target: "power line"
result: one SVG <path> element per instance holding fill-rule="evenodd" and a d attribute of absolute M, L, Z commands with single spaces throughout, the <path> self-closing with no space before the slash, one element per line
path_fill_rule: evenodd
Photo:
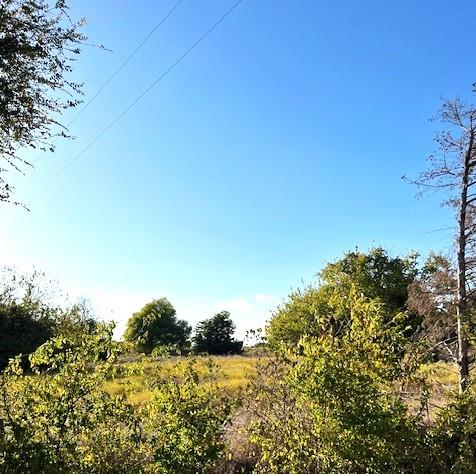
<path fill-rule="evenodd" d="M 173 13 L 184 0 L 178 0 L 173 6 L 166 14 L 159 23 L 156 24 L 153 28 L 146 36 L 136 47 L 115 71 L 111 75 L 106 81 L 96 92 L 91 98 L 68 123 L 67 126 L 68 127 L 79 117 L 109 84 L 116 76 L 128 63 L 151 37 Z"/>
<path fill-rule="evenodd" d="M 94 94 L 83 106 L 73 118 L 66 124 L 66 128 L 70 127 L 85 111 L 91 104 L 112 81 L 119 73 L 124 68 L 143 46 L 174 12 L 183 1 L 184 0 L 178 0 L 166 14 L 152 29 L 135 48 Z M 36 164 L 44 154 L 40 154 L 32 164 Z"/>
<path fill-rule="evenodd" d="M 95 137 L 62 168 L 57 174 L 53 176 L 51 180 L 32 197 L 34 198 L 43 192 L 58 178 L 76 161 L 87 151 L 101 138 L 121 119 L 152 89 L 174 69 L 184 58 L 204 40 L 241 4 L 243 0 L 237 0 L 218 20 L 181 55 L 156 79 L 132 102 Z"/>

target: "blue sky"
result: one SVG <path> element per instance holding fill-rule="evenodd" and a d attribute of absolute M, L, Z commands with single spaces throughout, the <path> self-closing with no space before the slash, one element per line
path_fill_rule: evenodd
<path fill-rule="evenodd" d="M 395 256 L 410 251 L 448 250 L 452 243 L 451 231 L 432 232 L 451 223 L 451 213 L 439 207 L 437 195 L 416 201 L 415 189 L 400 179 L 403 174 L 416 175 L 425 165 L 424 158 L 435 149 L 433 135 L 438 125 L 427 120 L 438 111 L 442 96 L 469 98 L 476 75 L 472 44 L 476 3 L 457 1 L 378 1 L 244 0 L 227 19 L 121 120 L 55 180 L 51 179 L 93 138 L 161 74 L 234 3 L 228 0 L 185 0 L 71 128 L 76 140 L 59 143 L 56 154 L 46 155 L 24 176 L 9 173 L 16 186 L 17 198 L 29 204 L 31 212 L 3 205 L 0 209 L 3 228 L 0 238 L 0 261 L 24 269 L 39 268 L 56 278 L 71 295 L 89 297 L 103 317 L 117 319 L 120 333 L 128 316 L 153 297 L 168 296 L 180 315 L 193 323 L 223 309 L 230 309 L 240 332 L 263 325 L 270 312 L 292 288 L 309 281 L 325 263 L 340 257 L 345 250 L 383 245 Z M 87 101 L 171 7 L 176 0 L 134 2 L 130 0 L 101 1 L 71 1 L 72 15 L 87 17 L 86 33 L 92 43 L 103 43 L 112 52 L 87 47 L 76 65 L 74 79 L 83 82 Z"/>

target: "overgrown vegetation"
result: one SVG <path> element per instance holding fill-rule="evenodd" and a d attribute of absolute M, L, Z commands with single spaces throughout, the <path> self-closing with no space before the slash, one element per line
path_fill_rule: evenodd
<path fill-rule="evenodd" d="M 81 338 L 84 333 L 91 333 L 97 324 L 92 310 L 84 300 L 71 305 L 60 306 L 54 301 L 60 297 L 60 293 L 55 283 L 47 280 L 44 275 L 36 271 L 30 274 L 21 274 L 9 268 L 3 268 L 0 274 L 1 289 L 0 294 L 0 369 L 5 368 L 9 359 L 23 353 L 22 364 L 26 367 L 28 363 L 27 356 L 53 336 L 63 336 Z"/>
<path fill-rule="evenodd" d="M 0 295 L 0 471 L 5 474 L 114 473 L 186 474 L 211 473 L 355 474 L 366 473 L 476 473 L 476 398 L 471 371 L 474 357 L 475 322 L 474 318 L 476 245 L 476 108 L 455 100 L 445 101 L 439 117 L 447 128 L 437 139 L 439 153 L 431 157 L 431 167 L 416 180 L 418 185 L 446 191 L 445 202 L 455 208 L 457 225 L 456 261 L 434 253 L 423 263 L 416 254 L 394 258 L 381 248 L 351 252 L 322 269 L 317 283 L 292 292 L 269 320 L 265 350 L 248 375 L 235 378 L 234 384 L 225 383 L 220 371 L 226 364 L 189 354 L 241 354 L 243 343 L 234 338 L 235 326 L 227 310 L 199 323 L 191 340 L 190 324 L 177 318 L 175 309 L 166 298 L 154 300 L 130 317 L 123 344 L 112 339 L 113 325 L 97 321 L 86 304 L 61 305 L 38 282 L 38 273 L 27 278 L 5 270 Z M 71 22 L 65 1 L 4 0 L 0 6 L 0 154 L 6 166 L 0 167 L 0 201 L 11 201 L 12 188 L 3 175 L 7 168 L 19 169 L 25 162 L 17 153 L 19 147 L 51 149 L 53 135 L 68 136 L 55 117 L 76 104 L 82 87 L 66 78 L 85 38 L 80 32 L 83 21 Z M 456 375 L 444 373 L 453 363 Z"/>
<path fill-rule="evenodd" d="M 389 314 L 388 303 L 363 293 L 360 279 L 344 278 L 346 285 L 325 288 L 330 301 L 344 301 L 342 313 L 331 311 L 316 313 L 315 332 L 303 333 L 296 344 L 274 340 L 272 350 L 259 359 L 249 359 L 247 375 L 239 362 L 239 377 L 229 385 L 226 377 L 227 361 L 247 360 L 246 355 L 219 359 L 167 356 L 165 349 L 152 358 L 130 352 L 135 345 L 113 342 L 111 326 L 79 318 L 66 324 L 27 358 L 19 356 L 12 358 L 2 375 L 0 465 L 3 472 L 61 473 L 65 472 L 90 473 L 231 473 L 244 472 L 267 473 L 328 473 L 395 472 L 422 473 L 473 472 L 475 468 L 474 419 L 474 392 L 470 389 L 458 397 L 456 378 L 452 378 L 446 391 L 441 390 L 448 361 L 433 362 L 422 339 L 430 332 L 412 328 L 420 337 L 408 336 L 416 314 L 404 308 Z M 420 283 L 419 270 L 411 284 Z M 431 270 L 426 263 L 424 276 Z"/>
<path fill-rule="evenodd" d="M 120 345 L 112 341 L 112 326 L 98 325 L 92 334 L 85 334 L 79 339 L 60 337 L 52 338 L 29 357 L 32 375 L 25 373 L 18 358 L 13 359 L 2 375 L 0 465 L 3 473 L 59 473 L 66 472 L 103 473 L 107 472 L 130 473 L 138 472 L 185 473 L 205 472 L 222 454 L 225 448 L 222 436 L 225 423 L 229 416 L 231 404 L 212 383 L 205 385 L 199 383 L 199 377 L 193 359 L 178 365 L 165 377 L 148 373 L 148 384 L 153 394 L 151 400 L 139 408 L 133 406 L 124 394 L 112 394 L 106 390 L 106 380 L 114 377 Z M 208 372 L 208 378 L 213 379 L 212 367 Z"/>

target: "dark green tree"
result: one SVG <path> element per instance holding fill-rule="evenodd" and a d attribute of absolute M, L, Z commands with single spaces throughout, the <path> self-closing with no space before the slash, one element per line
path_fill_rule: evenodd
<path fill-rule="evenodd" d="M 149 354 L 156 348 L 161 346 L 174 347 L 181 350 L 187 347 L 191 331 L 190 325 L 184 320 L 178 320 L 176 316 L 176 311 L 170 302 L 165 298 L 161 298 L 152 301 L 144 306 L 139 312 L 135 313 L 129 318 L 124 336 L 125 341 L 134 342 L 138 350 Z"/>
<path fill-rule="evenodd" d="M 195 334 L 193 338 L 193 350 L 197 353 L 206 353 L 215 355 L 238 354 L 242 352 L 243 341 L 234 340 L 235 325 L 232 320 L 228 311 L 223 311 L 199 323 L 195 330 Z"/>
<path fill-rule="evenodd" d="M 21 170 L 22 165 L 29 164 L 18 154 L 18 150 L 25 147 L 43 150 L 53 150 L 52 138 L 56 136 L 68 137 L 67 129 L 59 123 L 59 117 L 65 109 L 77 106 L 81 85 L 68 79 L 75 58 L 80 52 L 80 47 L 87 38 L 79 31 L 85 20 L 74 22 L 68 17 L 66 0 L 58 0 L 51 2 L 44 0 L 1 0 L 0 5 L 0 156 L 3 163 L 0 167 L 0 201 L 11 201 L 12 186 L 6 181 L 4 173 L 10 169 Z"/>
<path fill-rule="evenodd" d="M 5 368 L 9 359 L 14 357 L 20 354 L 27 355 L 33 352 L 53 335 L 53 326 L 52 321 L 48 318 L 38 317 L 29 305 L 14 303 L 7 304 L 0 302 L 0 369 Z"/>
<path fill-rule="evenodd" d="M 23 274 L 8 268 L 0 268 L 0 367 L 4 367 L 9 359 L 19 354 L 28 355 L 53 336 L 79 340 L 86 334 L 91 334 L 95 329 L 98 323 L 92 310 L 85 300 L 68 307 L 57 306 L 54 302 L 60 295 L 60 289 L 41 272 L 35 271 L 30 274 Z M 27 367 L 25 356 L 24 361 Z"/>
<path fill-rule="evenodd" d="M 26 356 L 34 351 L 54 334 L 57 309 L 49 304 L 47 295 L 50 289 L 42 273 L 36 271 L 31 274 L 21 274 L 12 269 L 4 267 L 0 271 L 0 366 L 3 370 L 9 359 L 20 354 Z M 27 358 L 25 357 L 22 362 L 27 365 Z"/>
<path fill-rule="evenodd" d="M 356 251 L 345 254 L 343 258 L 327 265 L 319 274 L 318 284 L 293 291 L 288 298 L 276 311 L 268 324 L 266 333 L 268 341 L 271 345 L 283 343 L 291 345 L 295 345 L 303 335 L 317 335 L 329 331 L 336 335 L 340 333 L 345 326 L 351 319 L 351 308 L 349 304 L 349 293 L 353 291 L 381 304 L 387 323 L 391 321 L 399 314 L 406 316 L 399 321 L 410 333 L 417 328 L 420 321 L 419 315 L 408 310 L 406 302 L 408 298 L 408 287 L 415 279 L 418 273 L 415 254 L 405 258 L 391 257 L 384 249 L 377 247 L 366 253 Z"/>

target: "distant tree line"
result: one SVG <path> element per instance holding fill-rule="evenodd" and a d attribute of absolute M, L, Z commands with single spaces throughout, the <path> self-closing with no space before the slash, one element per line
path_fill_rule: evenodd
<path fill-rule="evenodd" d="M 222 311 L 211 318 L 198 323 L 191 339 L 192 327 L 185 321 L 177 318 L 175 309 L 166 298 L 154 300 L 147 304 L 138 312 L 133 314 L 128 321 L 124 336 L 125 340 L 131 342 L 138 351 L 150 354 L 157 350 L 165 349 L 179 354 L 191 351 L 198 354 L 206 353 L 216 355 L 238 354 L 242 352 L 243 342 L 235 339 L 234 335 L 236 328 L 228 311 Z"/>
<path fill-rule="evenodd" d="M 56 336 L 75 337 L 92 333 L 98 324 L 95 314 L 85 301 L 64 307 L 53 302 L 60 291 L 39 272 L 28 275 L 20 274 L 5 267 L 1 273 L 0 306 L 0 369 L 6 367 L 9 359 L 22 354 L 26 364 L 27 356 L 51 338 Z M 235 339 L 234 334 L 236 329 L 229 312 L 223 311 L 197 325 L 192 338 L 192 328 L 188 322 L 177 318 L 175 309 L 165 297 L 147 303 L 143 308 L 129 318 L 124 337 L 138 351 L 147 354 L 164 351 L 177 354 L 189 353 L 219 355 L 242 353 L 243 342 Z"/>

